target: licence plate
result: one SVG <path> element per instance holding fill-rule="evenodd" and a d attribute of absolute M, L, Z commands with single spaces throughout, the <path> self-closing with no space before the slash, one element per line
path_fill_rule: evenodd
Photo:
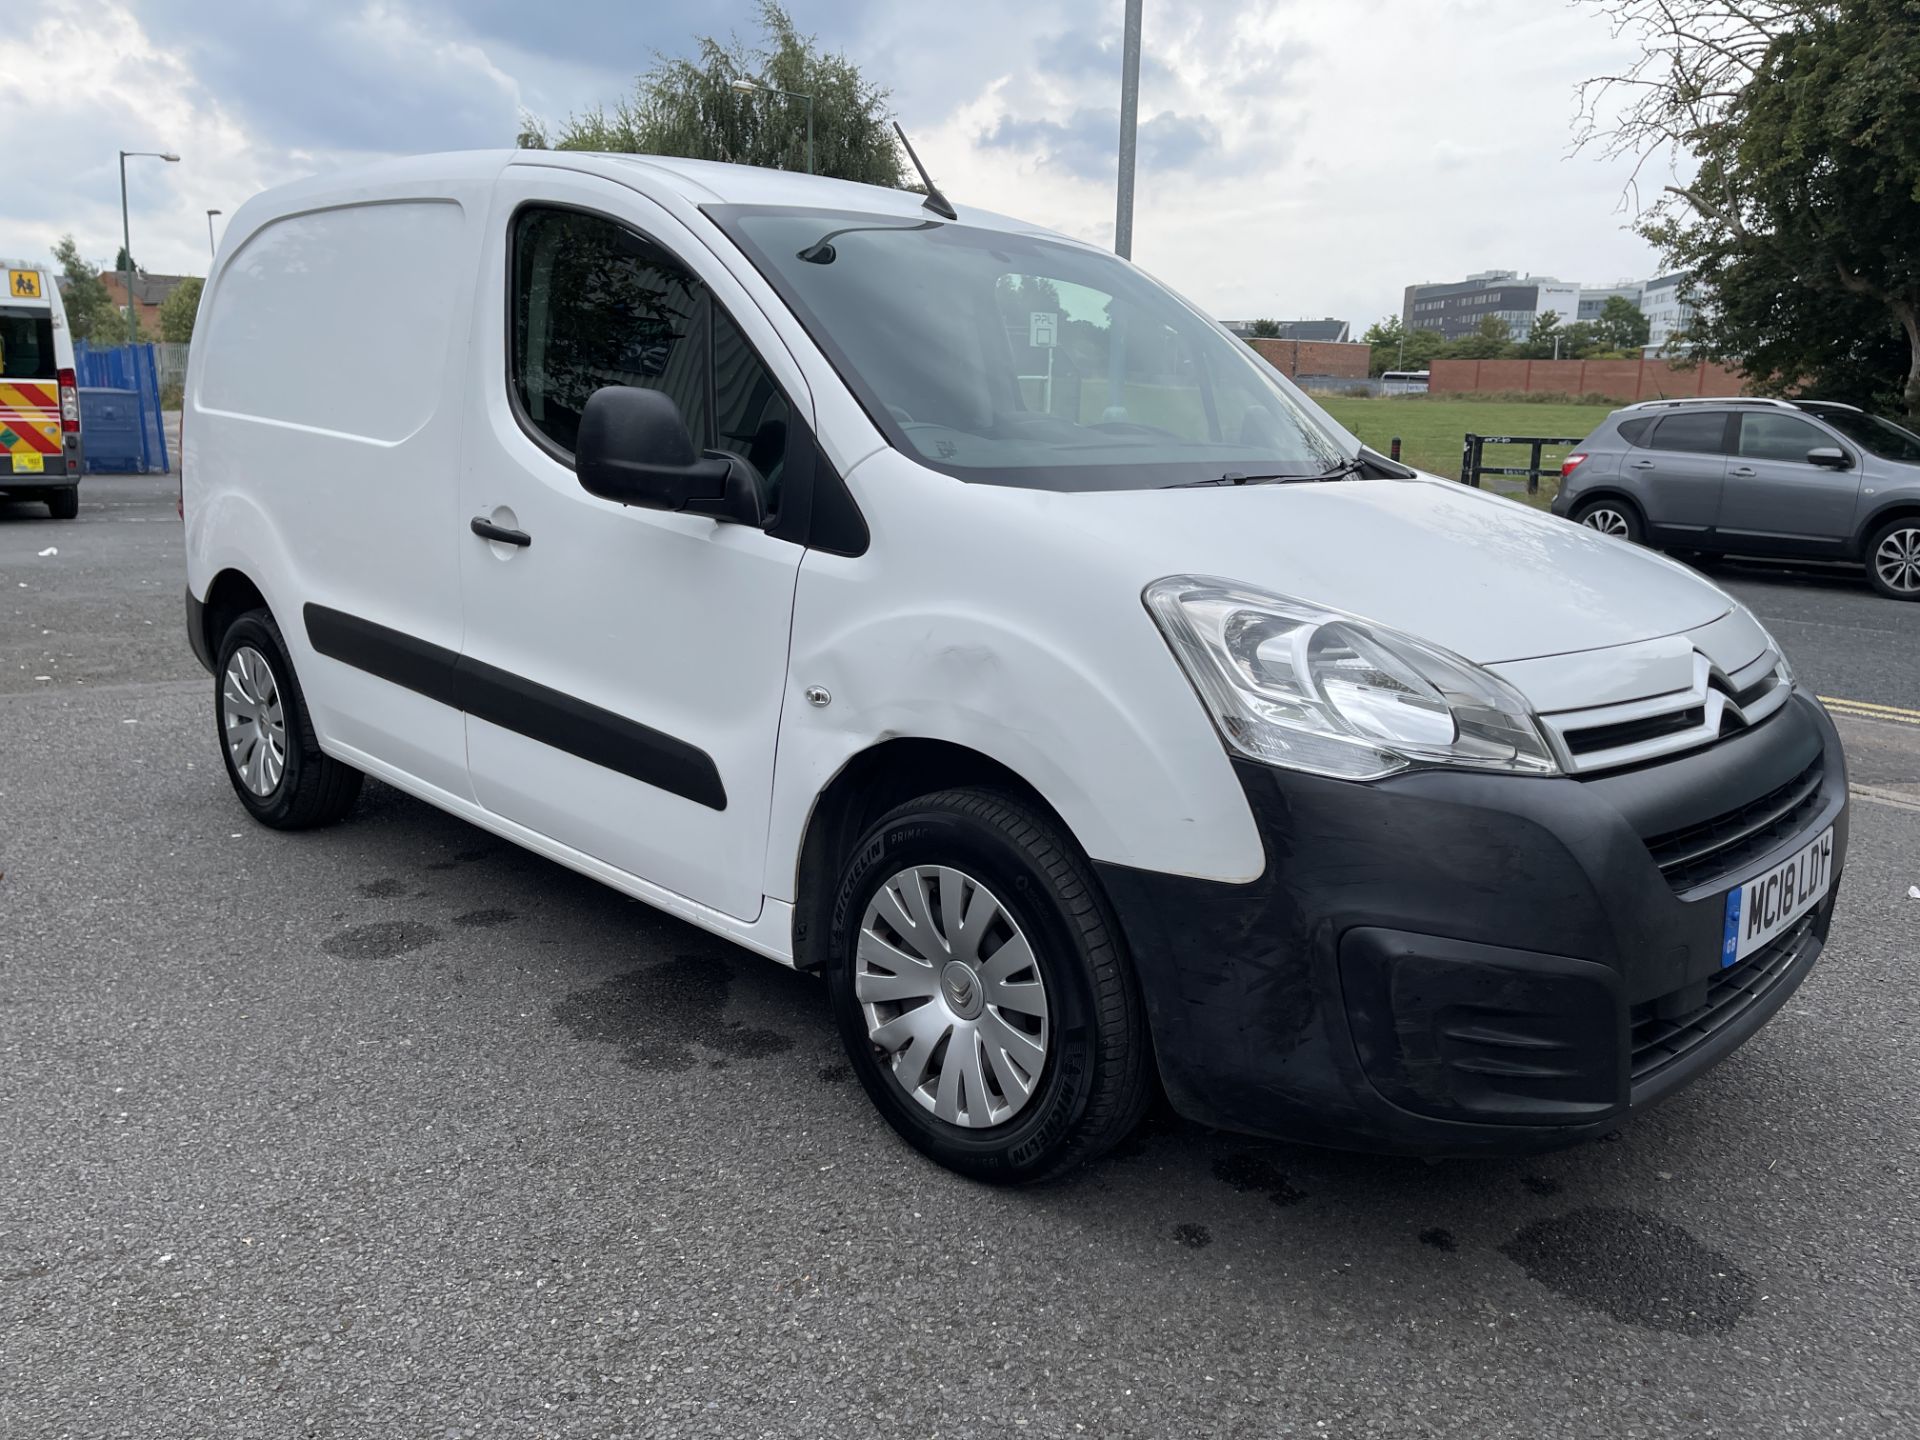
<path fill-rule="evenodd" d="M 1830 827 L 1786 862 L 1732 890 L 1726 898 L 1722 967 L 1730 966 L 1768 943 L 1808 912 L 1827 895 L 1831 881 L 1834 836 Z"/>
<path fill-rule="evenodd" d="M 11 456 L 13 473 L 44 473 L 44 457 L 37 453 L 16 453 Z"/>

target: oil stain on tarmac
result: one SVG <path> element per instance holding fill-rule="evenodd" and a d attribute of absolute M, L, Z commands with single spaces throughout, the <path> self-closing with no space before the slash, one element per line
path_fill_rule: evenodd
<path fill-rule="evenodd" d="M 1538 1283 L 1574 1302 L 1626 1324 L 1652 1330 L 1702 1336 L 1728 1332 L 1750 1312 L 1756 1299 L 1755 1281 L 1728 1258 L 1700 1243 L 1686 1230 L 1649 1213 L 1628 1208 L 1594 1207 L 1527 1224 L 1501 1250 Z"/>
<path fill-rule="evenodd" d="M 685 955 L 669 961 L 633 970 L 593 987 L 572 992 L 552 1007 L 553 1018 L 577 1038 L 619 1047 L 621 1063 L 644 1071 L 681 1073 L 715 1057 L 748 1059 L 790 1051 L 793 1037 L 724 1018 L 732 977 L 728 962 L 711 956 Z"/>

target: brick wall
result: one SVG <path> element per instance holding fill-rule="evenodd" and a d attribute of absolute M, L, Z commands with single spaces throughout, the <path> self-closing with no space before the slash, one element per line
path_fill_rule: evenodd
<path fill-rule="evenodd" d="M 1283 374 L 1291 378 L 1303 376 L 1327 376 L 1343 378 L 1364 379 L 1368 376 L 1371 353 L 1370 346 L 1358 343 L 1298 341 L 1258 338 L 1249 342 L 1258 353 Z"/>
<path fill-rule="evenodd" d="M 1725 397 L 1743 394 L 1744 376 L 1714 363 L 1684 368 L 1668 360 L 1435 360 L 1430 367 L 1430 394 L 1466 394 L 1496 391 L 1539 392 L 1578 395 L 1597 393 L 1622 402 L 1693 396 Z"/>
<path fill-rule="evenodd" d="M 126 299 L 125 276 L 120 271 L 103 271 L 99 277 L 113 303 L 122 313 L 118 338 L 123 340 L 125 328 L 124 311 Z M 150 333 L 156 337 L 159 333 L 159 304 L 141 300 L 136 305 L 140 320 L 140 328 L 143 336 Z"/>

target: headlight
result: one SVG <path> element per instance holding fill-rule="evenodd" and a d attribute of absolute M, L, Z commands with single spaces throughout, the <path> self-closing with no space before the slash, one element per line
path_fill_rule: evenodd
<path fill-rule="evenodd" d="M 1559 773 L 1557 765 L 1526 701 L 1508 684 L 1465 659 L 1418 640 L 1352 616 L 1212 578 L 1176 575 L 1148 586 L 1143 599 L 1230 746 L 1251 758 L 1288 768 L 1355 780 L 1375 779 L 1421 765 L 1441 765 L 1538 775 Z"/>

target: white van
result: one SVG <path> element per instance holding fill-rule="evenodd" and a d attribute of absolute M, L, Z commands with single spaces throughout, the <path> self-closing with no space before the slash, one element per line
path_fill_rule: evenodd
<path fill-rule="evenodd" d="M 0 298 L 0 497 L 45 501 L 54 519 L 75 519 L 83 460 L 80 407 L 72 339 L 54 272 L 23 262 L 0 262 L 7 288 Z"/>
<path fill-rule="evenodd" d="M 824 975 L 855 1072 L 893 1127 L 940 1163 L 991 1181 L 1038 1180 L 1117 1142 L 1161 1085 L 1176 1109 L 1207 1124 L 1334 1145 L 1430 1154 L 1527 1150 L 1600 1134 L 1724 1058 L 1784 1003 L 1822 950 L 1847 841 L 1846 767 L 1831 723 L 1749 611 L 1682 566 L 1554 517 L 1398 466 L 1364 448 L 1242 344 L 1146 275 L 1103 250 L 941 199 L 777 172 L 665 159 L 534 152 L 418 158 L 268 192 L 235 215 L 209 282 L 187 383 L 184 468 L 189 638 L 215 678 L 215 721 L 236 795 L 261 823 L 291 829 L 340 819 L 367 774 L 771 958 Z"/>

